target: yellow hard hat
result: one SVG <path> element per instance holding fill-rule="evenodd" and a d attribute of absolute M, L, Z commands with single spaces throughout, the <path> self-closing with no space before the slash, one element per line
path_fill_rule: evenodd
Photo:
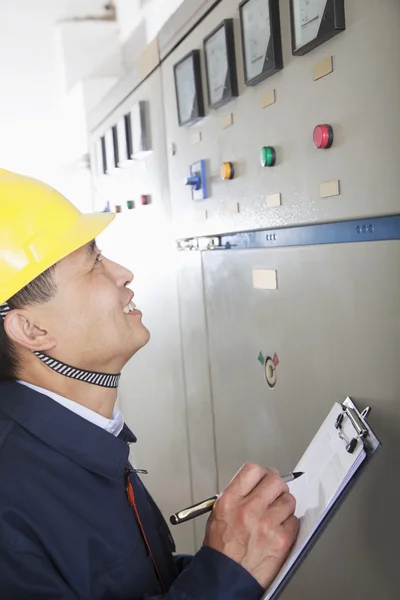
<path fill-rule="evenodd" d="M 112 213 L 83 214 L 61 194 L 46 184 L 31 178 L 0 169 L 0 304 L 5 302 L 46 270 L 63 258 L 92 240 L 103 231 L 116 216 Z"/>

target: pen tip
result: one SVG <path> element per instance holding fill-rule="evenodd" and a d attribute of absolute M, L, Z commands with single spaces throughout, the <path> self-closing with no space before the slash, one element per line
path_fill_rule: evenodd
<path fill-rule="evenodd" d="M 303 473 L 305 472 L 295 472 L 293 473 L 294 479 L 300 478 L 299 477 L 305 474 Z"/>

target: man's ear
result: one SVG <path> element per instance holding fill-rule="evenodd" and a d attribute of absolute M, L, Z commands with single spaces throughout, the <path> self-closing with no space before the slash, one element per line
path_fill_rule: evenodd
<path fill-rule="evenodd" d="M 49 332 L 35 325 L 32 313 L 26 309 L 15 309 L 9 312 L 4 322 L 4 328 L 9 338 L 15 343 L 32 351 L 47 351 L 55 346 L 55 340 Z"/>

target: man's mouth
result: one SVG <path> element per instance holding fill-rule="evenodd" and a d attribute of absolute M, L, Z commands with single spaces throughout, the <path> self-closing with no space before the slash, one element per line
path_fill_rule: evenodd
<path fill-rule="evenodd" d="M 131 301 L 123 310 L 124 313 L 127 314 L 128 314 L 136 310 L 136 306 L 134 302 Z"/>

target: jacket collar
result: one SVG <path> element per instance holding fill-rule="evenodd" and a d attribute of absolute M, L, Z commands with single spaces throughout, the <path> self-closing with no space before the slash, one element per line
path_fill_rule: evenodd
<path fill-rule="evenodd" d="M 136 438 L 125 424 L 118 438 L 114 436 L 62 406 L 47 396 L 21 385 L 14 381 L 0 382 L 0 410 L 37 438 L 86 469 L 111 479 L 120 480 L 128 462 L 129 452 L 128 443 L 136 442 Z"/>

